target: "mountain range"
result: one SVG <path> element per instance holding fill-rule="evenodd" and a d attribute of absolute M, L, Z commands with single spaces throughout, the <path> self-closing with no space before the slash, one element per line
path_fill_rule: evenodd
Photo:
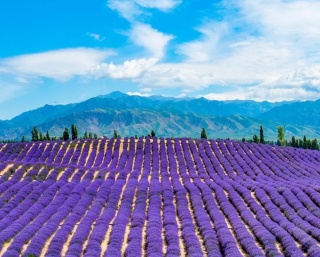
<path fill-rule="evenodd" d="M 95 133 L 99 136 L 112 137 L 114 129 L 122 136 L 147 135 L 153 129 L 158 137 L 199 137 L 202 128 L 206 128 L 208 138 L 230 138 L 235 139 L 252 138 L 253 134 L 259 134 L 259 126 L 263 126 L 266 139 L 273 140 L 277 139 L 277 126 L 285 127 L 286 139 L 294 135 L 301 138 L 305 135 L 309 138 L 320 138 L 320 100 L 301 102 L 280 102 L 274 103 L 236 100 L 232 101 L 214 101 L 203 98 L 188 98 L 184 99 L 158 96 L 145 97 L 128 95 L 117 91 L 109 94 L 95 97 L 79 103 L 64 105 L 46 105 L 40 108 L 22 113 L 10 120 L 0 120 L 0 139 L 14 139 L 18 140 L 23 136 L 30 140 L 32 127 L 36 126 L 43 134 L 47 131 L 53 136 L 60 137 L 66 127 L 70 128 L 71 124 L 75 124 L 81 137 L 85 131 Z"/>

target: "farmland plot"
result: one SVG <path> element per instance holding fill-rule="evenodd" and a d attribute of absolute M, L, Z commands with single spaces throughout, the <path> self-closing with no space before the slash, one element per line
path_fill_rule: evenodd
<path fill-rule="evenodd" d="M 159 139 L 126 139 L 110 139 L 0 144 L 0 256 L 215 256 L 320 256 L 320 152 L 293 148 L 219 140 Z"/>

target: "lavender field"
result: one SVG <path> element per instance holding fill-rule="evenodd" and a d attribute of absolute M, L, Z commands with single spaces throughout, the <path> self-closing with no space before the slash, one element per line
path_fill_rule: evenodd
<path fill-rule="evenodd" d="M 0 144 L 0 256 L 195 256 L 240 256 L 320 256 L 320 151 L 229 141 L 174 139 L 126 139 L 108 139 Z"/>

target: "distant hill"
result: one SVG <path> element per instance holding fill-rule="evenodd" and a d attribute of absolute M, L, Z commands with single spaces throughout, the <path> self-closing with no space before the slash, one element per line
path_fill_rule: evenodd
<path fill-rule="evenodd" d="M 292 103 L 282 102 L 278 103 L 247 101 L 211 101 L 204 98 L 191 99 L 168 98 L 160 96 L 144 97 L 127 95 L 120 92 L 113 92 L 107 95 L 98 96 L 79 103 L 66 105 L 46 105 L 38 109 L 26 112 L 10 120 L 0 122 L 0 139 L 20 139 L 23 135 L 29 138 L 33 126 L 37 126 L 40 131 L 44 132 L 48 130 L 51 136 L 60 136 L 65 127 L 70 127 L 71 123 L 77 126 L 80 136 L 86 131 L 111 137 L 115 128 L 121 136 L 147 135 L 152 129 L 156 131 L 157 136 L 168 137 L 199 137 L 201 128 L 206 128 L 208 137 L 215 138 L 252 138 L 253 133 L 259 135 L 259 126 L 263 125 L 266 139 L 275 139 L 277 135 L 276 127 L 280 125 L 285 126 L 287 136 L 295 135 L 302 137 L 305 133 L 309 137 L 320 138 L 320 130 L 314 126 L 315 122 L 306 124 L 302 122 L 290 123 L 285 114 L 294 109 L 299 108 L 299 115 L 304 116 L 316 112 L 318 102 L 305 102 L 312 112 L 307 111 L 303 115 L 303 103 Z M 306 116 L 306 120 L 312 119 Z"/>
<path fill-rule="evenodd" d="M 316 127 L 320 127 L 320 100 L 312 101 L 298 102 L 287 104 L 281 106 L 277 106 L 259 115 L 260 120 L 264 120 L 271 121 L 288 125 L 312 126 Z"/>

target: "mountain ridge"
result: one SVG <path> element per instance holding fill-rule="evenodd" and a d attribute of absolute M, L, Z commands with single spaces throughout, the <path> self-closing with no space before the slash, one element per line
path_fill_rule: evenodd
<path fill-rule="evenodd" d="M 314 119 L 304 118 L 310 122 L 305 124 L 298 122 L 292 124 L 285 121 L 283 112 L 293 109 L 289 106 L 308 106 L 315 106 L 312 110 L 320 109 L 320 100 L 294 103 L 282 102 L 278 103 L 262 102 L 257 102 L 250 100 L 214 101 L 203 98 L 175 99 L 163 97 L 145 97 L 126 94 L 116 91 L 106 95 L 102 95 L 88 99 L 82 102 L 64 105 L 46 105 L 37 109 L 22 113 L 10 120 L 0 122 L 0 139 L 18 139 L 24 136 L 30 139 L 30 132 L 35 125 L 43 132 L 48 130 L 51 135 L 59 137 L 65 127 L 69 127 L 74 123 L 77 127 L 80 135 L 85 131 L 110 136 L 115 128 L 122 136 L 143 135 L 150 133 L 151 129 L 155 130 L 158 136 L 176 136 L 198 137 L 202 127 L 208 130 L 207 134 L 212 137 L 229 138 L 251 137 L 254 133 L 259 134 L 258 127 L 264 125 L 266 137 L 276 138 L 276 127 L 282 125 L 288 125 L 287 134 L 301 136 L 296 133 L 308 133 L 308 136 L 320 138 L 320 131 L 314 125 Z"/>

